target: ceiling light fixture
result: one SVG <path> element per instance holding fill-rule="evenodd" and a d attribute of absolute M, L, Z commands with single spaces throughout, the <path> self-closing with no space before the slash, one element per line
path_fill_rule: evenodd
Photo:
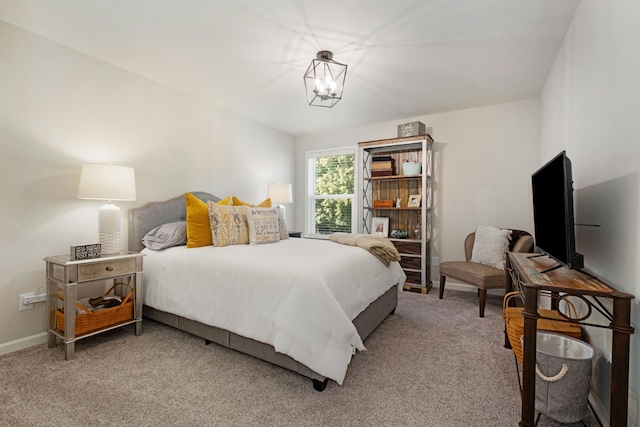
<path fill-rule="evenodd" d="M 347 70 L 347 65 L 332 61 L 333 55 L 331 51 L 320 51 L 309 66 L 304 76 L 304 81 L 309 105 L 331 108 L 341 99 Z"/>

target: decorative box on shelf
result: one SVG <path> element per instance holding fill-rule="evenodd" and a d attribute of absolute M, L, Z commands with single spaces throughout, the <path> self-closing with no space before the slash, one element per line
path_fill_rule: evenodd
<path fill-rule="evenodd" d="M 424 124 L 418 121 L 407 123 L 398 125 L 398 137 L 406 137 L 422 135 L 426 135 L 426 128 Z"/>
<path fill-rule="evenodd" d="M 393 200 L 374 200 L 373 203 L 373 207 L 383 208 L 387 208 L 395 206 Z"/>

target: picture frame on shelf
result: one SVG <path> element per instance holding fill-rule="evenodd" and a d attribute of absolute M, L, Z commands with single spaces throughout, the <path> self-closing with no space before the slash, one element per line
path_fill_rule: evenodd
<path fill-rule="evenodd" d="M 421 195 L 409 195 L 408 203 L 407 206 L 410 207 L 420 207 L 421 197 Z"/>
<path fill-rule="evenodd" d="M 389 217 L 373 217 L 372 219 L 371 234 L 384 237 L 388 237 L 389 221 Z"/>

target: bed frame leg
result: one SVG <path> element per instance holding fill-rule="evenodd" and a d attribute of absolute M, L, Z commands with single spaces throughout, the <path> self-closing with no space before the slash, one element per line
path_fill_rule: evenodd
<path fill-rule="evenodd" d="M 212 341 L 205 339 L 205 345 L 209 345 L 213 342 Z"/>
<path fill-rule="evenodd" d="M 328 378 L 324 378 L 326 379 L 323 381 L 312 379 L 314 391 L 315 390 L 319 392 L 320 392 L 324 391 L 328 383 Z"/>
<path fill-rule="evenodd" d="M 390 313 L 390 315 L 394 315 L 396 311 L 396 308 L 394 308 Z"/>

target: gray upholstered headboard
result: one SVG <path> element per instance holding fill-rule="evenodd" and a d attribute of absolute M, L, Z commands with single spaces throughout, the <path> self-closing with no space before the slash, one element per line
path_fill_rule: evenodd
<path fill-rule="evenodd" d="M 167 223 L 186 220 L 186 215 L 185 194 L 165 201 L 147 203 L 142 206 L 128 210 L 129 229 L 128 236 L 128 250 L 134 252 L 140 252 L 144 247 L 140 241 L 149 231 L 158 226 Z M 201 200 L 217 202 L 221 198 L 205 192 L 194 191 L 196 192 L 189 192 Z"/>

